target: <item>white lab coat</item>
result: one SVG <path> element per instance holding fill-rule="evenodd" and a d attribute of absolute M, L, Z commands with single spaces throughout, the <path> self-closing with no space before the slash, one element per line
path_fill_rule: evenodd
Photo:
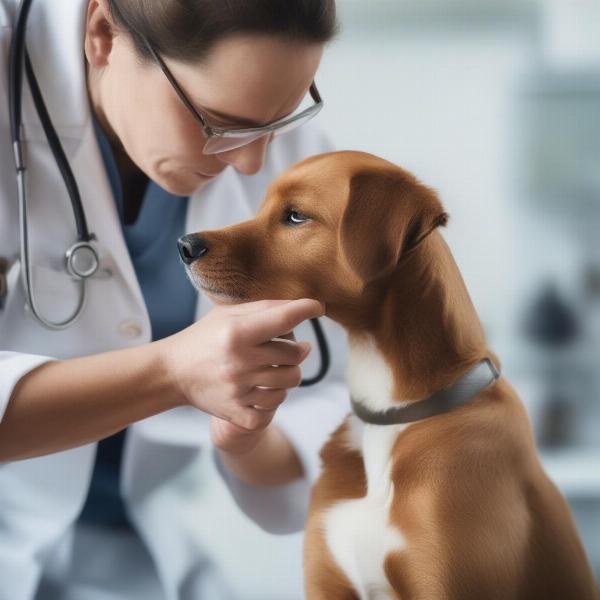
<path fill-rule="evenodd" d="M 65 359 L 144 344 L 151 340 L 150 321 L 122 234 L 111 191 L 93 130 L 84 76 L 83 29 L 87 0 L 37 0 L 33 4 L 28 27 L 27 44 L 45 99 L 79 185 L 90 229 L 97 235 L 102 274 L 89 281 L 88 305 L 80 319 L 65 331 L 54 332 L 44 329 L 24 311 L 25 300 L 21 285 L 13 286 L 0 317 L 0 420 L 15 385 L 24 374 L 50 358 Z M 166 598 L 186 598 L 186 581 L 210 574 L 210 561 L 200 561 L 191 549 L 189 523 L 172 515 L 195 514 L 190 486 L 201 490 L 205 482 L 187 476 L 187 484 L 173 487 L 170 482 L 210 446 L 207 415 L 193 409 L 180 408 L 131 425 L 124 451 L 121 488 L 132 520 L 154 560 Z M 73 528 L 88 490 L 97 445 L 93 444 L 43 457 L 0 465 L 0 600 L 31 600 L 49 563 L 55 572 L 68 571 Z M 275 489 L 249 488 L 218 467 L 240 508 L 266 530 L 280 534 L 301 529 L 310 485 L 318 471 L 318 449 L 349 407 L 341 373 L 345 358 L 345 339 L 340 329 L 330 321 L 324 322 L 333 360 L 332 370 L 326 381 L 313 388 L 293 390 L 275 418 L 291 439 L 303 461 L 308 476 L 304 480 Z M 26 87 L 24 113 L 31 244 L 35 291 L 44 314 L 56 320 L 71 313 L 76 297 L 75 288 L 63 269 L 63 252 L 74 240 L 75 230 L 69 200 Z M 186 232 L 220 227 L 252 217 L 270 179 L 301 158 L 327 150 L 325 139 L 308 125 L 273 142 L 264 171 L 252 177 L 243 177 L 230 168 L 189 201 Z M 17 257 L 19 247 L 17 190 L 10 136 L 7 85 L 7 59 L 17 0 L 0 0 L 0 256 Z M 208 298 L 198 297 L 197 318 L 211 308 Z M 307 362 L 306 375 L 316 370 L 319 356 L 316 350 Z M 315 341 L 307 324 L 297 330 L 298 337 Z M 211 519 L 210 515 L 197 514 L 197 519 Z M 210 600 L 221 600 L 215 591 Z"/>

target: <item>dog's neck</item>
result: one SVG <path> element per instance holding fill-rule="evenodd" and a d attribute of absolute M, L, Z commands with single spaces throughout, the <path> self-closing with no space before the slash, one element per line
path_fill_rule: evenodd
<path fill-rule="evenodd" d="M 470 368 L 488 354 L 482 327 L 455 262 L 446 243 L 438 232 L 434 232 L 414 251 L 403 259 L 391 275 L 366 289 L 360 304 L 332 316 L 347 328 L 352 346 L 364 342 L 374 344 L 381 357 L 390 368 L 392 379 L 392 400 L 403 402 L 416 401 L 427 397 L 434 392 L 450 385 Z"/>

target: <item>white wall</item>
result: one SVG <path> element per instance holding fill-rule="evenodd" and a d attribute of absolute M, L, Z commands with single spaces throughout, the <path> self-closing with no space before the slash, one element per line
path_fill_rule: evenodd
<path fill-rule="evenodd" d="M 490 335 L 499 336 L 510 327 L 513 317 L 509 299 L 514 298 L 516 281 L 515 227 L 513 206 L 516 194 L 512 184 L 512 128 L 515 83 L 530 61 L 530 40 L 520 31 L 506 30 L 466 33 L 462 31 L 412 31 L 401 27 L 397 30 L 346 33 L 327 51 L 318 79 L 326 105 L 320 119 L 339 148 L 362 150 L 380 155 L 412 171 L 427 184 L 436 188 L 451 217 L 446 235 Z"/>

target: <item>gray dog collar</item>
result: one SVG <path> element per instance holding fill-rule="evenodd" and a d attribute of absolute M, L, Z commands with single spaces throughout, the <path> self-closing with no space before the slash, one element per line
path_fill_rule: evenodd
<path fill-rule="evenodd" d="M 406 406 L 393 407 L 383 411 L 370 411 L 359 399 L 351 398 L 351 402 L 354 413 L 363 421 L 370 424 L 385 425 L 408 423 L 417 421 L 448 412 L 468 402 L 489 385 L 497 380 L 500 376 L 500 372 L 490 359 L 486 358 L 479 363 L 450 386 L 436 392 L 429 397 Z"/>

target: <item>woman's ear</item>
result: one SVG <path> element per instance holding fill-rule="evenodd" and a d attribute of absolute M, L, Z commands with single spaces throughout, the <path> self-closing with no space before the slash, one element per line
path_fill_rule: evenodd
<path fill-rule="evenodd" d="M 107 65 L 112 48 L 114 33 L 114 27 L 108 4 L 105 0 L 90 0 L 87 11 L 86 17 L 85 36 L 84 47 L 87 60 L 93 67 L 102 68 Z"/>
<path fill-rule="evenodd" d="M 420 183 L 413 175 L 399 169 L 367 169 L 353 175 L 349 187 L 349 196 L 340 227 L 339 240 L 340 246 L 350 268 L 366 283 L 374 280 L 394 269 L 403 254 L 413 248 L 438 226 L 446 224 L 448 217 L 434 191 Z"/>

